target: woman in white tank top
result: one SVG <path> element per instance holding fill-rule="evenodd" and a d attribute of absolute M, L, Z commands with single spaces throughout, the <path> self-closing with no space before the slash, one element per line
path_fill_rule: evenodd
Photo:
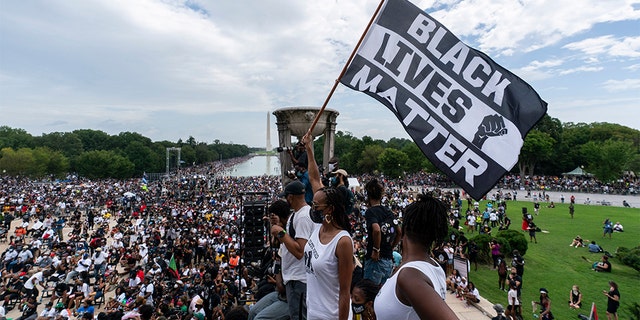
<path fill-rule="evenodd" d="M 437 263 L 429 256 L 433 245 L 442 243 L 447 235 L 447 208 L 438 200 L 426 195 L 422 194 L 418 196 L 418 200 L 407 206 L 402 227 L 402 264 L 397 272 L 384 284 L 374 302 L 374 308 L 378 320 L 441 319 L 458 319 L 454 312 L 447 305 L 444 300 L 446 296 L 446 277 L 444 272 Z"/>
<path fill-rule="evenodd" d="M 349 233 L 350 225 L 345 209 L 345 203 L 339 190 L 335 188 L 324 188 L 321 181 L 319 171 L 313 153 L 311 136 L 305 135 L 302 140 L 305 145 L 308 157 L 309 179 L 314 192 L 311 219 L 317 224 L 304 249 L 304 259 L 307 275 L 307 320 L 336 320 L 351 320 L 350 295 L 350 288 L 354 266 L 353 254 L 354 250 L 353 241 Z"/>

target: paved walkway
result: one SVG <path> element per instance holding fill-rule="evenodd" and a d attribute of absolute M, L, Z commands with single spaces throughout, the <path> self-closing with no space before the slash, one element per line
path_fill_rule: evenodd
<path fill-rule="evenodd" d="M 493 308 L 493 304 L 487 300 L 482 297 L 480 303 L 472 305 L 468 305 L 465 301 L 456 298 L 454 294 L 447 292 L 446 302 L 449 307 L 455 312 L 459 319 L 464 320 L 476 320 L 489 319 L 497 315 Z"/>

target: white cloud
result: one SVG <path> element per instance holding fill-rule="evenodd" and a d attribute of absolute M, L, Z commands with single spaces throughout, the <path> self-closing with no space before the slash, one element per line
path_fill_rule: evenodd
<path fill-rule="evenodd" d="M 608 35 L 587 39 L 567 44 L 563 48 L 580 51 L 586 54 L 592 55 L 605 54 L 614 57 L 629 57 L 633 58 L 640 57 L 640 37 L 627 37 L 617 38 L 612 35 Z"/>
<path fill-rule="evenodd" d="M 509 0 L 461 0 L 453 3 L 453 7 L 433 12 L 433 16 L 438 19 L 457 35 L 463 37 L 474 37 L 478 47 L 488 53 L 497 52 L 507 49 L 529 52 L 556 43 L 562 39 L 571 36 L 590 30 L 595 24 L 618 21 L 633 20 L 640 18 L 640 11 L 635 0 L 611 0 L 607 1 L 591 0 L 584 0 L 577 3 L 572 0 L 519 1 Z"/>
<path fill-rule="evenodd" d="M 603 83 L 603 87 L 608 91 L 614 92 L 617 91 L 640 90 L 640 79 L 625 79 L 623 80 L 608 80 Z"/>
<path fill-rule="evenodd" d="M 562 70 L 558 73 L 561 75 L 566 75 L 579 72 L 595 72 L 600 71 L 604 69 L 603 67 L 595 67 L 581 66 L 583 67 L 574 68 L 570 69 Z"/>
<path fill-rule="evenodd" d="M 264 120 L 265 113 L 284 106 L 309 105 L 320 107 L 378 4 L 368 0 L 339 0 L 316 3 L 294 0 L 236 1 L 182 0 L 132 0 L 56 2 L 35 0 L 31 1 L 3 1 L 0 13 L 0 105 L 3 124 L 26 129 L 34 134 L 90 128 L 116 134 L 121 131 L 137 131 L 155 140 L 186 138 L 190 135 L 206 142 L 210 137 L 252 145 L 264 143 Z M 539 88 L 576 96 L 601 91 L 602 87 L 585 86 L 584 81 L 589 80 L 597 85 L 604 85 L 601 79 L 633 79 L 638 68 L 639 37 L 626 30 L 615 32 L 615 21 L 640 22 L 640 10 L 631 7 L 638 0 L 583 0 L 576 11 L 575 1 L 457 0 L 413 0 L 465 41 L 492 56 L 502 57 L 501 64 Z M 389 111 L 370 98 L 340 86 L 328 106 L 340 112 L 338 129 L 351 132 L 358 137 L 367 134 L 375 138 L 406 137 L 401 126 Z M 592 81 L 588 75 L 615 72 Z M 606 23 L 607 32 L 590 32 Z M 569 38 L 572 42 L 560 50 L 554 44 L 566 44 Z M 611 83 L 610 87 L 622 87 L 623 83 Z M 586 56 L 586 49 L 595 52 Z M 614 68 L 610 63 L 618 60 Z"/>

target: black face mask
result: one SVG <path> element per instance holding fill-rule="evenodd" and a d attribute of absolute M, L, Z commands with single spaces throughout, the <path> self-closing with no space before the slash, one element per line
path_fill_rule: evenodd
<path fill-rule="evenodd" d="M 365 308 L 364 304 L 358 304 L 352 303 L 351 307 L 354 314 L 360 314 L 364 312 Z"/>
<path fill-rule="evenodd" d="M 310 215 L 311 220 L 315 223 L 322 223 L 324 218 L 323 210 L 311 210 Z"/>

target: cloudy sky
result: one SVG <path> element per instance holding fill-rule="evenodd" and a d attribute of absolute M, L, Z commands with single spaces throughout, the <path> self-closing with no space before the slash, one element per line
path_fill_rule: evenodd
<path fill-rule="evenodd" d="M 336 0 L 316 1 L 294 0 L 91 0 L 73 1 L 51 0 L 16 1 L 0 0 L 0 124 L 23 129 L 34 135 L 83 129 L 103 130 L 111 135 L 126 131 L 137 132 L 156 141 L 186 139 L 191 135 L 199 142 L 223 141 L 258 146 L 265 146 L 267 116 L 278 108 L 296 106 L 321 106 L 378 4 L 376 0 Z M 549 105 L 549 114 L 565 122 L 614 122 L 640 130 L 640 0 L 457 0 L 423 1 L 413 0 L 415 4 L 437 19 L 467 44 L 482 51 L 532 85 Z M 392 137 L 409 138 L 390 111 L 369 97 L 339 85 L 328 106 L 340 112 L 337 129 L 350 132 L 357 137 L 368 136 L 386 140 Z M 272 144 L 277 144 L 275 117 L 271 116 Z"/>

